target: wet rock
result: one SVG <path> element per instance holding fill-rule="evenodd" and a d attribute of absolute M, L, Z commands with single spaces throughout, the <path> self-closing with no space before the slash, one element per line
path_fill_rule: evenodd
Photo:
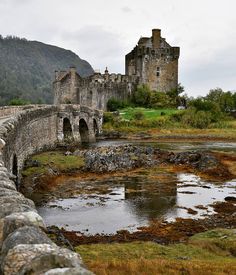
<path fill-rule="evenodd" d="M 109 132 L 104 131 L 102 136 L 107 139 L 117 139 L 121 138 L 121 133 L 118 131 L 107 131 Z"/>
<path fill-rule="evenodd" d="M 14 213 L 0 220 L 0 246 L 1 248 L 3 242 L 7 237 L 9 235 L 17 229 L 21 227 L 28 226 L 46 227 L 45 226 L 45 225 L 42 218 L 38 215 L 38 213 L 32 211 L 30 212 Z"/>
<path fill-rule="evenodd" d="M 83 157 L 85 160 L 85 166 L 84 170 L 96 172 L 108 172 L 120 170 L 127 170 L 143 166 L 150 166 L 156 164 L 155 150 L 150 147 L 145 147 L 129 145 L 121 145 L 123 146 L 118 146 L 104 147 L 91 150 L 81 151 L 77 151 L 73 154 Z"/>
<path fill-rule="evenodd" d="M 68 268 L 79 268 L 82 262 L 78 254 L 71 251 L 67 249 L 57 247 L 56 245 L 44 244 L 22 244 L 16 246 L 12 249 L 10 249 L 2 264 L 2 269 L 5 274 L 17 275 L 22 274 L 45 274 L 46 271 L 51 269 L 67 267 Z"/>
<path fill-rule="evenodd" d="M 25 226 L 16 230 L 8 236 L 5 240 L 2 245 L 2 250 L 1 252 L 3 256 L 7 254 L 9 250 L 20 244 L 52 244 L 52 242 L 43 231 L 36 227 L 30 226 Z"/>
<path fill-rule="evenodd" d="M 185 165 L 192 163 L 197 163 L 201 158 L 201 154 L 197 152 L 181 152 L 179 153 L 175 153 L 177 154 L 171 153 L 173 154 L 169 155 L 169 159 L 168 159 L 170 163 L 177 164 L 187 164 Z"/>
<path fill-rule="evenodd" d="M 94 274 L 81 267 L 79 267 L 77 261 L 77 257 L 74 262 L 75 263 L 72 262 L 71 257 L 65 257 L 60 251 L 59 253 L 55 252 L 50 252 L 52 253 L 47 253 L 43 255 L 38 256 L 32 259 L 31 262 L 23 266 L 19 272 L 19 275 L 22 274 L 22 275 L 27 274 L 35 274 L 35 275 L 44 273 L 49 274 L 82 274 L 89 275 Z M 77 268 L 67 268 L 69 267 L 74 267 L 72 266 L 77 266 Z"/>
<path fill-rule="evenodd" d="M 24 198 L 24 196 L 22 194 L 15 190 L 5 189 L 7 188 L 1 188 L 0 186 L 0 197 L 5 197 L 9 196 L 18 197 Z"/>
<path fill-rule="evenodd" d="M 32 211 L 36 212 L 36 209 L 33 207 L 26 204 L 24 204 L 15 202 L 13 203 L 8 203 L 0 204 L 0 219 L 1 219 L 13 213 L 23 212 L 27 212 Z"/>
<path fill-rule="evenodd" d="M 209 170 L 210 169 L 217 168 L 220 164 L 218 160 L 212 155 L 208 154 L 201 154 L 201 158 L 200 159 L 196 165 L 196 166 L 199 170 L 204 172 L 205 171 Z"/>
<path fill-rule="evenodd" d="M 2 150 L 3 149 L 5 145 L 5 141 L 2 139 L 0 139 L 0 150 Z"/>
<path fill-rule="evenodd" d="M 66 156 L 72 155 L 72 152 L 68 151 L 67 151 L 63 154 Z"/>
<path fill-rule="evenodd" d="M 41 165 L 40 161 L 36 160 L 29 158 L 31 159 L 27 159 L 25 162 L 24 168 L 25 166 L 25 168 L 34 167 L 40 167 Z"/>
<path fill-rule="evenodd" d="M 6 179 L 8 180 L 1 180 L 1 177 L 0 180 L 0 189 L 4 188 L 6 189 L 15 190 L 16 192 L 16 186 L 14 182 L 10 180 Z"/>
<path fill-rule="evenodd" d="M 24 204 L 29 206 L 33 208 L 35 208 L 35 205 L 33 201 L 22 196 L 17 196 L 7 195 L 9 196 L 0 197 L 0 206 L 4 204 Z M 1 211 L 0 214 L 1 216 Z"/>
<path fill-rule="evenodd" d="M 236 197 L 232 196 L 227 196 L 226 198 L 225 196 L 225 201 L 229 202 L 236 203 Z"/>

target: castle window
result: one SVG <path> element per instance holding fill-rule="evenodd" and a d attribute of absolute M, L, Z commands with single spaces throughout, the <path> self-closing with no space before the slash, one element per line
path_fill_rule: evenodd
<path fill-rule="evenodd" d="M 157 67 L 157 69 L 156 74 L 158 78 L 160 75 L 160 67 Z"/>

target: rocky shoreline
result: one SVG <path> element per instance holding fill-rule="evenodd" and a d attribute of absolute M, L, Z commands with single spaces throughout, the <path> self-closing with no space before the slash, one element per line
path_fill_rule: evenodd
<path fill-rule="evenodd" d="M 141 167 L 149 167 L 163 163 L 170 164 L 177 166 L 185 166 L 195 170 L 198 172 L 219 178 L 227 179 L 232 178 L 232 176 L 228 169 L 213 153 L 206 151 L 191 151 L 179 152 L 177 153 L 147 146 L 125 145 L 120 145 L 118 146 L 110 146 L 87 150 L 78 150 L 74 152 L 74 155 L 82 157 L 85 163 L 82 169 L 84 171 L 102 173 L 108 172 L 129 170 Z"/>

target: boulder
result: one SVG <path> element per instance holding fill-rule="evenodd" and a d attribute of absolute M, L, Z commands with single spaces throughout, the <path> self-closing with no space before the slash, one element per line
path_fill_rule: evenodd
<path fill-rule="evenodd" d="M 33 201 L 22 196 L 14 196 L 10 195 L 8 196 L 0 197 L 0 206 L 4 204 L 24 204 L 29 206 L 33 208 L 35 208 L 35 205 Z M 0 214 L 1 216 L 1 212 Z"/>
<path fill-rule="evenodd" d="M 0 219 L 1 219 L 13 213 L 33 211 L 36 212 L 36 211 L 35 207 L 30 206 L 27 204 L 20 203 L 14 202 L 9 202 L 11 203 L 6 203 L 0 204 Z"/>
<path fill-rule="evenodd" d="M 62 267 L 71 268 L 78 268 L 81 266 L 82 262 L 78 254 L 71 251 L 67 249 L 57 247 L 55 244 L 23 244 L 13 247 L 15 248 L 10 249 L 2 264 L 2 271 L 6 274 L 12 275 L 29 274 L 45 274 L 45 271 L 57 268 L 64 268 Z"/>
<path fill-rule="evenodd" d="M 45 226 L 45 225 L 42 218 L 38 213 L 31 211 L 27 212 L 17 213 L 14 213 L 0 220 L 0 249 L 2 246 L 3 241 L 7 238 L 8 234 L 9 235 L 17 229 L 21 227 L 28 226 L 46 227 Z"/>
<path fill-rule="evenodd" d="M 1 252 L 3 256 L 7 255 L 8 251 L 12 249 L 16 246 L 20 244 L 52 244 L 52 242 L 43 231 L 39 228 L 31 226 L 26 226 L 19 228 L 9 235 L 4 241 L 2 245 L 2 249 Z"/>

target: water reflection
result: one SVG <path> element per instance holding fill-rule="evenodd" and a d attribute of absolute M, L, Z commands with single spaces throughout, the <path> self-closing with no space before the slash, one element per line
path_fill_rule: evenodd
<path fill-rule="evenodd" d="M 132 176 L 114 177 L 104 180 L 93 180 L 81 182 L 75 179 L 68 178 L 52 192 L 47 190 L 42 194 L 32 194 L 32 197 L 48 202 L 38 208 L 39 213 L 44 219 L 47 225 L 54 225 L 65 228 L 69 230 L 74 230 L 89 234 L 103 233 L 108 234 L 114 233 L 118 230 L 127 229 L 131 231 L 135 230 L 141 226 L 148 225 L 149 221 L 156 218 L 161 219 L 172 220 L 178 217 L 189 218 L 202 218 L 206 215 L 213 213 L 213 209 L 210 205 L 217 201 L 223 201 L 226 196 L 235 196 L 236 192 L 236 181 L 234 180 L 220 184 L 204 181 L 195 175 L 187 173 L 174 174 L 164 169 L 158 171 L 150 176 L 148 170 L 144 172 Z M 113 146 L 133 143 L 153 146 L 174 151 L 212 149 L 218 151 L 229 151 L 236 152 L 236 143 L 217 143 L 211 142 L 195 143 L 162 143 L 158 142 L 150 143 L 145 142 L 115 141 L 101 141 L 95 144 L 90 144 L 86 146 L 90 148 L 105 146 Z M 187 212 L 189 208 L 197 212 L 194 215 Z"/>
<path fill-rule="evenodd" d="M 64 198 L 54 200 L 38 208 L 39 212 L 43 217 L 47 225 L 56 225 L 70 230 L 74 230 L 89 234 L 103 233 L 110 234 L 114 233 L 118 230 L 127 229 L 131 231 L 135 230 L 141 226 L 147 225 L 149 221 L 156 218 L 161 219 L 172 220 L 177 217 L 192 218 L 203 218 L 205 214 L 213 213 L 213 208 L 209 205 L 217 201 L 223 201 L 226 196 L 232 196 L 236 190 L 236 181 L 230 181 L 221 185 L 203 181 L 198 177 L 192 174 L 181 173 L 177 174 L 172 174 L 167 173 L 160 173 L 159 179 L 149 177 L 144 175 L 129 177 L 110 178 L 109 180 L 80 182 L 69 181 L 64 183 L 68 188 L 67 192 L 61 192 L 64 196 Z M 188 207 L 198 212 L 194 215 L 187 212 Z M 73 190 L 73 195 L 69 190 Z M 199 205 L 204 208 L 199 209 Z"/>
<path fill-rule="evenodd" d="M 176 183 L 172 184 L 167 187 L 166 183 L 154 182 L 148 181 L 150 182 L 143 182 L 138 178 L 132 178 L 132 180 L 125 182 L 125 199 L 130 209 L 134 212 L 139 216 L 147 218 L 148 220 L 160 217 L 169 209 L 173 207 L 176 203 L 177 187 Z"/>

